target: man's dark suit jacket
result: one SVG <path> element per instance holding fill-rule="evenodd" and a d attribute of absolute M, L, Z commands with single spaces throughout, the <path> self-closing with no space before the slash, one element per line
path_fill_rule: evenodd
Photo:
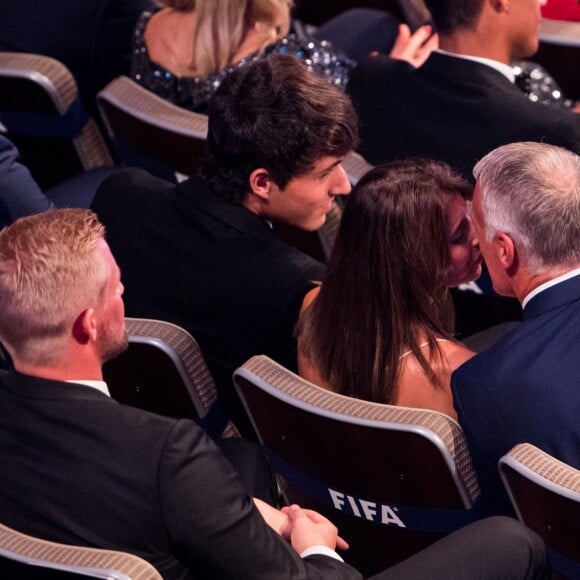
<path fill-rule="evenodd" d="M 18 530 L 50 540 L 135 553 L 152 563 L 166 579 L 289 578 L 361 578 L 353 568 L 327 556 L 317 555 L 301 559 L 290 546 L 266 525 L 241 485 L 237 475 L 213 443 L 192 421 L 167 418 L 122 405 L 90 387 L 41 379 L 14 373 L 0 375 L 0 521 Z"/>
<path fill-rule="evenodd" d="M 530 102 L 523 92 L 498 71 L 486 65 L 434 52 L 422 67 L 415 69 L 406 62 L 391 59 L 385 56 L 370 57 L 359 64 L 352 74 L 347 90 L 352 98 L 360 118 L 361 154 L 373 164 L 419 155 L 449 162 L 471 181 L 473 165 L 493 148 L 512 142 L 527 141 L 544 142 L 564 147 L 580 154 L 580 115 L 565 110 Z"/>
<path fill-rule="evenodd" d="M 2 0 L 0 23 L 0 50 L 7 51 L 36 53 L 52 57 L 64 63 L 70 70 L 78 83 L 81 97 L 90 110 L 94 109 L 94 99 L 97 92 L 116 76 L 129 73 L 133 29 L 141 12 L 151 6 L 152 0 L 52 0 L 48 2 L 32 0 Z"/>
<path fill-rule="evenodd" d="M 485 513 L 510 513 L 511 509 L 500 481 L 497 465 L 498 459 L 519 442 L 529 442 L 580 470 L 580 276 L 576 276 L 542 292 L 531 299 L 524 309 L 524 321 L 513 331 L 488 350 L 472 358 L 452 374 L 452 386 L 454 401 L 460 423 L 466 434 L 482 490 L 482 508 Z"/>
<path fill-rule="evenodd" d="M 187 329 L 199 343 L 214 378 L 227 412 L 243 430 L 244 415 L 233 389 L 231 378 L 232 372 L 254 354 L 265 354 L 291 369 L 296 370 L 296 347 L 293 330 L 304 295 L 323 274 L 323 266 L 294 248 L 281 242 L 266 222 L 243 207 L 217 197 L 202 178 L 193 178 L 177 186 L 133 169 L 116 174 L 102 185 L 92 205 L 107 228 L 107 239 L 120 266 L 125 287 L 125 302 L 128 315 L 168 320 Z"/>

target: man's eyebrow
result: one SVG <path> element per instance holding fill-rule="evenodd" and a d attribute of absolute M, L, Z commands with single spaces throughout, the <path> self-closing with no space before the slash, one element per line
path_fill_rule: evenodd
<path fill-rule="evenodd" d="M 323 175 L 323 174 L 328 172 L 334 168 L 335 167 L 342 163 L 343 159 L 341 158 L 331 164 L 325 168 L 324 168 L 315 174 L 318 175 Z"/>

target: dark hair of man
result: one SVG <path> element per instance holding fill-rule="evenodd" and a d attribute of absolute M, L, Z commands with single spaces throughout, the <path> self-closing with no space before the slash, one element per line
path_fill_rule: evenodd
<path fill-rule="evenodd" d="M 273 55 L 241 68 L 228 75 L 213 97 L 209 105 L 208 154 L 202 171 L 217 194 L 240 204 L 249 191 L 249 175 L 256 169 L 262 167 L 268 170 L 275 184 L 283 189 L 291 179 L 309 173 L 317 161 L 326 156 L 341 157 L 354 148 L 358 143 L 357 118 L 349 98 L 325 79 L 310 72 L 302 62 L 293 56 Z"/>
<path fill-rule="evenodd" d="M 443 163 L 417 159 L 394 162 L 374 168 L 359 181 L 347 201 L 335 245 L 319 295 L 302 316 L 297 331 L 300 336 L 300 347 L 335 392 L 380 403 L 394 403 L 397 398 L 397 386 L 401 365 L 400 355 L 411 350 L 434 387 L 440 385 L 431 365 L 442 357 L 436 338 L 450 335 L 453 325 L 453 309 L 446 283 L 446 272 L 449 262 L 446 208 L 454 191 L 465 197 L 471 194 L 470 186 Z M 429 348 L 420 348 L 420 340 L 428 340 Z"/>
<path fill-rule="evenodd" d="M 483 0 L 425 0 L 425 3 L 430 11 L 437 30 L 443 34 L 450 34 L 459 29 L 472 29 L 475 27 L 483 8 Z"/>

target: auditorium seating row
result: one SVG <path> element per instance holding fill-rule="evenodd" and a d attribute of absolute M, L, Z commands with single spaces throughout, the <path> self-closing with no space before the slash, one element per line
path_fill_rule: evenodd
<path fill-rule="evenodd" d="M 235 386 L 254 424 L 259 439 L 271 461 L 287 500 L 313 507 L 333 520 L 352 544 L 346 558 L 367 575 L 412 554 L 444 534 L 473 520 L 479 489 L 463 432 L 456 422 L 441 413 L 371 403 L 345 397 L 314 386 L 262 355 L 249 360 L 234 375 Z M 0 52 L 0 126 L 21 150 L 22 159 L 45 190 L 78 174 L 119 165 L 137 165 L 167 179 L 178 180 L 197 171 L 205 148 L 207 118 L 167 103 L 124 76 L 116 79 L 99 94 L 100 125 L 88 116 L 79 99 L 75 81 L 63 64 L 43 56 Z M 211 437 L 237 437 L 236 427 L 221 416 L 215 386 L 195 340 L 182 329 L 165 322 L 127 318 L 130 349 L 105 367 L 105 376 L 114 397 L 121 402 L 171 416 L 195 418 Z M 500 472 L 518 517 L 543 537 L 552 553 L 554 567 L 570 577 L 580 577 L 580 548 L 577 540 L 580 523 L 580 473 L 524 442 L 500 460 Z M 0 577 L 16 577 L 18 567 L 36 566 L 67 570 L 67 578 L 78 576 L 155 580 L 161 576 L 147 563 L 134 556 L 107 551 L 58 545 L 21 534 L 0 525 Z M 578 62 L 580 35 L 569 23 L 564 26 L 544 22 L 540 55 L 565 50 L 567 57 L 554 57 L 555 65 L 541 60 L 570 95 L 580 99 L 579 75 L 555 72 L 557 64 Z M 336 205 L 323 230 L 314 242 L 295 231 L 280 231 L 288 240 L 319 259 L 328 257 L 340 218 L 340 206 Z M 353 184 L 370 166 L 355 153 L 345 160 L 345 167 Z M 165 387 L 161 396 L 156 387 L 162 382 Z M 84 198 L 78 204 L 85 206 L 91 201 Z M 26 567 L 25 578 L 34 577 Z"/>
<path fill-rule="evenodd" d="M 197 172 L 203 156 L 207 131 L 207 117 L 177 107 L 154 95 L 126 77 L 117 78 L 101 91 L 97 98 L 101 128 L 87 113 L 80 100 L 76 83 L 70 72 L 62 63 L 45 56 L 20 53 L 0 52 L 0 128 L 19 148 L 22 159 L 42 188 L 46 189 L 65 179 L 93 168 L 113 165 L 138 165 L 162 177 L 174 180 Z M 545 20 L 541 24 L 539 62 L 552 73 L 569 97 L 580 99 L 580 76 L 576 74 L 580 53 L 580 23 Z M 107 134 L 103 139 L 102 130 Z"/>
<path fill-rule="evenodd" d="M 141 167 L 153 174 L 171 181 L 181 181 L 199 170 L 205 149 L 207 134 L 207 116 L 187 111 L 160 98 L 126 77 L 118 77 L 100 92 L 97 99 L 106 136 L 106 141 L 95 122 L 87 116 L 79 99 L 75 81 L 67 68 L 54 59 L 38 55 L 0 52 L 0 120 L 10 138 L 19 148 L 21 159 L 57 207 L 89 207 L 98 185 L 113 169 L 113 159 L 121 166 Z M 323 228 L 317 232 L 303 232 L 291 226 L 277 225 L 277 233 L 281 238 L 322 262 L 329 256 L 341 216 L 341 207 L 335 203 Z M 357 153 L 351 153 L 345 161 L 345 167 L 353 184 L 371 167 Z"/>
<path fill-rule="evenodd" d="M 233 374 L 236 388 L 278 478 L 286 502 L 310 506 L 333 520 L 351 545 L 344 557 L 367 576 L 406 558 L 446 534 L 475 520 L 479 488 L 464 435 L 458 423 L 440 412 L 372 403 L 340 395 L 313 385 L 265 356 L 254 356 Z M 123 355 L 105 365 L 104 374 L 113 397 L 120 402 L 173 417 L 196 419 L 214 438 L 238 436 L 235 426 L 222 420 L 217 403 L 216 389 L 195 339 L 180 327 L 162 321 L 126 318 L 130 347 Z M 570 577 L 577 577 L 580 570 L 580 550 L 577 539 L 580 528 L 580 473 L 527 443 L 518 445 L 499 461 L 499 470 L 518 517 L 547 541 L 554 567 Z M 35 540 L 1 527 L 0 532 L 0 573 L 13 557 L 28 564 L 39 564 L 45 553 L 51 567 L 66 561 L 68 552 L 46 542 L 35 548 Z M 82 559 L 72 562 L 85 568 L 99 567 L 99 560 Z M 119 578 L 153 578 L 157 577 L 128 575 Z"/>

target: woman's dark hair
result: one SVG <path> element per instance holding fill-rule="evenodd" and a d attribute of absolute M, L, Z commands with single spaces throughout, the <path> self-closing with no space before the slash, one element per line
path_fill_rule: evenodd
<path fill-rule="evenodd" d="M 217 194 L 235 202 L 241 202 L 249 191 L 249 175 L 256 169 L 262 167 L 269 171 L 274 181 L 282 190 L 292 178 L 307 174 L 320 159 L 326 156 L 343 157 L 358 144 L 357 118 L 349 98 L 326 79 L 308 70 L 306 64 L 295 57 L 275 54 L 231 72 L 219 87 L 209 104 L 208 143 L 208 154 L 202 171 Z"/>
<path fill-rule="evenodd" d="M 436 338 L 450 335 L 453 327 L 453 309 L 446 282 L 449 258 L 446 210 L 452 193 L 457 192 L 467 198 L 471 193 L 471 187 L 444 163 L 415 159 L 387 164 L 374 168 L 359 181 L 347 201 L 335 245 L 319 295 L 302 316 L 297 331 L 300 336 L 300 347 L 332 389 L 343 394 L 381 403 L 392 403 L 396 400 L 401 354 L 410 349 L 434 386 L 440 386 L 431 364 L 442 356 Z M 428 342 L 431 362 L 424 356 L 419 341 L 425 338 Z"/>

